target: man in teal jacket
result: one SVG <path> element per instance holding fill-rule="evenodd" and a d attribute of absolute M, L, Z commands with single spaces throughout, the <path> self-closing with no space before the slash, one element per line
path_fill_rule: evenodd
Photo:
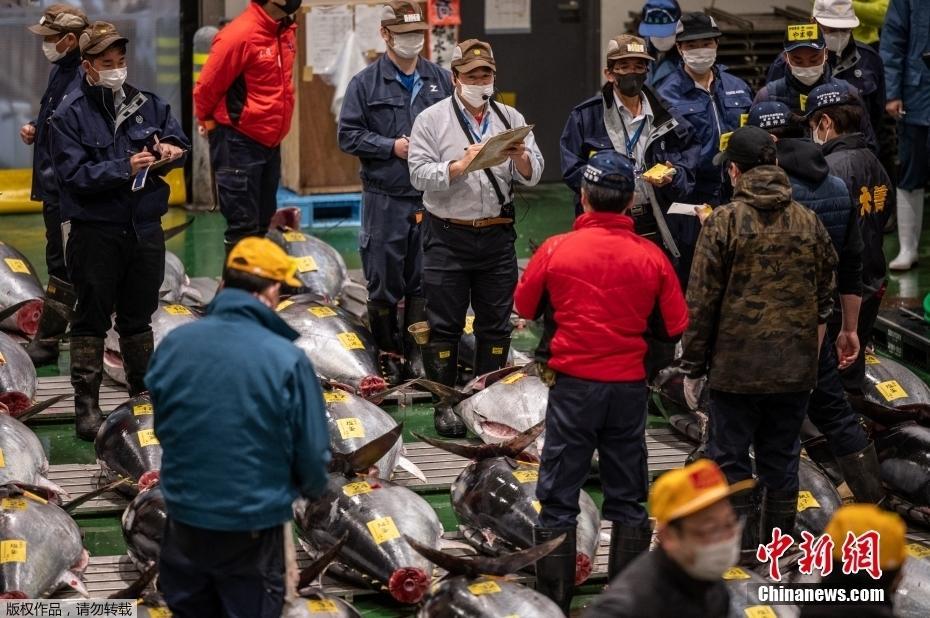
<path fill-rule="evenodd" d="M 299 336 L 275 312 L 282 284 L 300 287 L 294 276 L 297 264 L 270 240 L 251 237 L 241 241 L 228 256 L 223 289 L 209 307 L 205 318 L 175 330 L 165 338 L 153 356 L 146 379 L 155 407 L 155 430 L 163 448 L 161 483 L 168 514 L 160 558 L 160 586 L 171 610 L 177 618 L 212 616 L 261 618 L 281 616 L 284 591 L 284 527 L 292 519 L 292 502 L 300 495 L 315 499 L 326 487 L 329 441 L 320 386 L 308 358 L 291 342 Z"/>

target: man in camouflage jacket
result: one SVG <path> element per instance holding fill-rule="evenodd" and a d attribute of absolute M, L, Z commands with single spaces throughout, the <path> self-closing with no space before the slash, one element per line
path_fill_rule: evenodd
<path fill-rule="evenodd" d="M 696 407 L 703 375 L 709 387 L 709 436 L 706 454 L 723 469 L 730 483 L 751 478 L 750 445 L 754 449 L 759 491 L 734 497 L 734 506 L 741 515 L 762 517 L 746 522 L 742 547 L 754 553 L 759 542 L 767 543 L 774 527 L 789 535 L 793 530 L 797 504 L 800 429 L 817 376 L 820 344 L 833 303 L 836 256 L 827 231 L 813 212 L 791 199 L 791 186 L 785 172 L 777 167 L 775 145 L 768 133 L 756 127 L 746 127 L 734 132 L 725 151 L 716 156 L 734 183 L 733 201 L 716 209 L 706 221 L 696 249 L 687 296 L 691 322 L 683 338 L 681 366 L 685 374 L 685 395 L 690 407 Z"/>

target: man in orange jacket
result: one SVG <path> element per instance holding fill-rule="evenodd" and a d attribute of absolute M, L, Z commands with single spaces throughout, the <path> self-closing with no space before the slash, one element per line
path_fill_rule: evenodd
<path fill-rule="evenodd" d="M 208 132 L 219 207 L 227 222 L 225 241 L 227 251 L 244 237 L 265 235 L 277 205 L 276 195 L 281 173 L 280 144 L 289 131 L 295 102 L 292 71 L 296 53 L 296 26 L 291 15 L 299 9 L 301 0 L 251 0 L 247 9 L 218 34 L 194 91 L 195 111 L 201 127 Z"/>

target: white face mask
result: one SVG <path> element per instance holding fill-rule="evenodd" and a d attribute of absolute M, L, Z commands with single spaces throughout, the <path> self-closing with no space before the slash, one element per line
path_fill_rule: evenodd
<path fill-rule="evenodd" d="M 699 74 L 703 74 L 710 70 L 716 61 L 717 50 L 714 48 L 701 48 L 686 51 L 682 51 L 682 57 L 685 65 L 693 71 Z"/>
<path fill-rule="evenodd" d="M 464 101 L 473 107 L 482 107 L 494 94 L 494 83 L 487 85 L 473 85 L 459 84 L 460 89 L 459 94 Z"/>
<path fill-rule="evenodd" d="M 392 47 L 393 51 L 400 57 L 406 59 L 411 59 L 417 57 L 424 47 L 424 34 L 417 32 L 412 33 L 396 34 L 392 35 L 394 44 Z"/>
<path fill-rule="evenodd" d="M 670 50 L 675 44 L 677 35 L 673 34 L 665 37 L 650 37 L 649 40 L 656 49 L 663 52 Z"/>
<path fill-rule="evenodd" d="M 42 48 L 44 54 L 48 60 L 50 62 L 54 63 L 66 56 L 67 52 L 59 52 L 57 49 L 58 42 L 43 41 Z"/>
<path fill-rule="evenodd" d="M 819 123 L 812 132 L 812 140 L 815 144 L 820 145 L 825 144 L 828 140 L 828 132 L 822 139 L 820 136 L 820 125 Z"/>
<path fill-rule="evenodd" d="M 795 67 L 789 63 L 790 69 L 793 76 L 806 86 L 812 86 L 821 78 L 824 73 L 825 63 L 821 63 L 820 65 L 813 67 Z"/>
<path fill-rule="evenodd" d="M 716 543 L 700 546 L 695 551 L 695 559 L 692 565 L 680 565 L 693 578 L 704 581 L 716 581 L 731 567 L 739 562 L 741 534 L 735 534 L 732 538 Z"/>
<path fill-rule="evenodd" d="M 120 90 L 125 82 L 128 74 L 128 69 L 127 67 L 109 70 L 102 70 L 98 71 L 99 77 L 96 84 L 114 91 Z"/>
<path fill-rule="evenodd" d="M 824 37 L 827 49 L 837 54 L 841 52 L 845 49 L 850 40 L 850 31 L 838 31 L 840 32 L 824 33 Z"/>

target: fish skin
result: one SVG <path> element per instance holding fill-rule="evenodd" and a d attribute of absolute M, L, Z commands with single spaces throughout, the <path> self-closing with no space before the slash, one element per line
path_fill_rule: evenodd
<path fill-rule="evenodd" d="M 360 397 L 342 390 L 324 390 L 324 398 L 326 409 L 326 418 L 329 431 L 331 448 L 335 453 L 349 454 L 357 450 L 375 438 L 385 434 L 399 424 L 386 412 L 381 408 Z M 379 478 L 390 479 L 401 458 L 403 446 L 403 439 L 399 437 L 396 443 L 376 464 Z M 365 435 L 354 438 L 352 430 L 341 428 L 338 420 L 357 419 Z"/>
<path fill-rule="evenodd" d="M 0 468 L 0 485 L 11 483 L 21 483 L 47 488 L 60 495 L 67 495 L 63 490 L 47 478 L 49 463 L 41 443 L 35 433 L 24 424 L 9 415 L 0 414 L 0 451 L 3 455 L 4 466 Z"/>
<path fill-rule="evenodd" d="M 821 470 L 819 466 L 806 457 L 801 457 L 799 465 L 799 492 L 809 492 L 816 502 L 816 506 L 812 505 L 799 511 L 796 518 L 796 529 L 799 535 L 801 531 L 806 531 L 816 536 L 821 535 L 835 512 L 842 506 L 842 500 L 835 486 L 825 472 Z M 804 507 L 809 503 L 805 499 Z"/>
<path fill-rule="evenodd" d="M 171 304 L 180 302 L 183 287 L 189 284 L 189 280 L 186 274 L 184 265 L 180 258 L 170 251 L 165 251 L 165 273 L 162 284 L 159 289 L 159 297 L 162 302 Z"/>
<path fill-rule="evenodd" d="M 13 246 L 0 241 L 0 315 L 19 305 L 12 315 L 0 320 L 0 329 L 21 333 L 31 336 L 35 334 L 45 295 L 45 290 L 38 278 L 35 269 L 26 257 Z M 29 272 L 18 272 L 25 269 Z"/>
<path fill-rule="evenodd" d="M 37 390 L 38 382 L 36 370 L 30 358 L 22 346 L 6 333 L 0 331 L 0 403 L 6 404 L 13 416 L 31 406 Z"/>
<path fill-rule="evenodd" d="M 144 571 L 153 564 L 157 564 L 159 560 L 161 541 L 167 520 L 166 506 L 160 487 L 156 485 L 139 493 L 128 505 L 121 518 L 121 528 L 129 557 L 140 571 Z"/>
<path fill-rule="evenodd" d="M 171 332 L 181 326 L 199 319 L 199 315 L 192 310 L 182 305 L 161 302 L 153 314 L 151 323 L 155 348 L 157 348 L 163 339 Z M 113 327 L 108 331 L 105 342 L 104 369 L 108 376 L 115 381 L 125 385 L 126 379 L 119 344 L 119 336 Z"/>
<path fill-rule="evenodd" d="M 139 482 L 144 478 L 147 482 L 161 468 L 162 448 L 157 441 L 150 443 L 154 429 L 154 411 L 150 395 L 144 393 L 121 404 L 105 418 L 95 439 L 95 451 L 99 465 L 108 479 L 127 478 L 133 482 L 121 485 L 118 489 L 123 493 L 132 496 L 139 492 Z"/>
<path fill-rule="evenodd" d="M 351 605 L 341 598 L 326 594 L 318 589 L 309 592 L 301 591 L 301 597 L 289 602 L 285 606 L 282 618 L 318 618 L 322 616 L 329 618 L 361 618 L 361 614 Z"/>
<path fill-rule="evenodd" d="M 417 618 L 444 618 L 450 616 L 522 616 L 544 618 L 561 618 L 563 614 L 558 606 L 542 594 L 515 582 L 504 579 L 482 577 L 477 579 L 464 576 L 457 576 L 444 579 L 431 590 L 417 614 Z"/>
<path fill-rule="evenodd" d="M 308 293 L 316 295 L 328 302 L 338 301 L 342 297 L 343 288 L 349 280 L 347 267 L 341 255 L 330 245 L 308 233 L 289 229 L 271 229 L 266 237 L 280 246 L 289 255 L 295 258 L 312 258 L 314 269 L 296 272 L 296 276 L 304 286 L 292 292 L 297 294 Z"/>

